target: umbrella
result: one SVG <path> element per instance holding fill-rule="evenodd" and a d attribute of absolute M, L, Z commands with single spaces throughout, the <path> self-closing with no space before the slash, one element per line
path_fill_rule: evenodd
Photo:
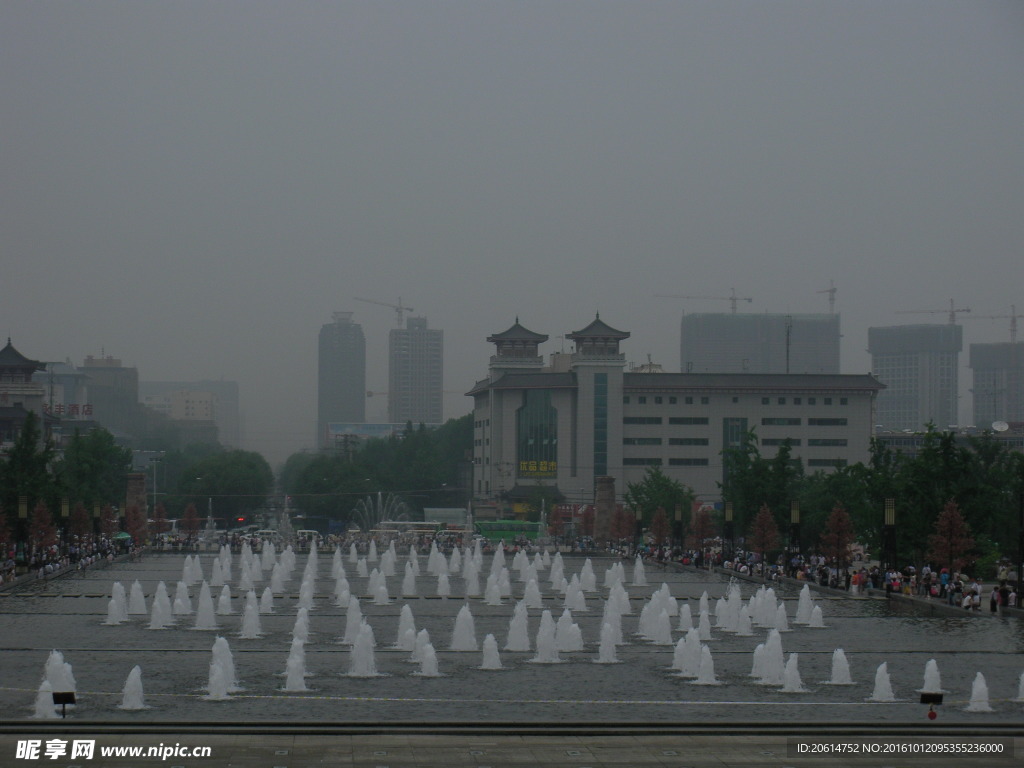
<path fill-rule="evenodd" d="M 115 534 L 110 538 L 114 539 L 130 539 L 131 535 L 126 532 L 122 531 Z"/>

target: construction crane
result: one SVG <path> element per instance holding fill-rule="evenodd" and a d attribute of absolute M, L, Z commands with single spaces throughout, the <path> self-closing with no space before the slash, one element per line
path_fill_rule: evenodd
<path fill-rule="evenodd" d="M 828 298 L 830 314 L 835 315 L 835 304 L 837 289 L 831 279 L 830 284 L 828 288 L 815 291 L 818 293 L 825 293 L 829 294 Z"/>
<path fill-rule="evenodd" d="M 971 312 L 971 308 L 955 308 L 954 300 L 950 298 L 950 305 L 948 310 L 944 309 L 910 310 L 897 311 L 896 314 L 927 314 L 948 313 L 948 322 L 953 325 L 956 321 L 956 314 Z"/>
<path fill-rule="evenodd" d="M 1016 343 L 1017 327 L 1017 318 L 1024 318 L 1024 314 L 1017 314 L 1015 305 L 1011 305 L 1010 314 L 1000 314 L 985 316 L 974 316 L 964 319 L 1001 319 L 1010 318 L 1010 339 L 1011 343 Z"/>
<path fill-rule="evenodd" d="M 412 307 L 403 305 L 401 297 L 398 298 L 398 304 L 393 304 L 376 300 L 361 298 L 357 297 L 353 297 L 355 300 L 389 307 L 395 310 L 396 314 L 397 328 L 403 327 L 403 313 L 413 311 Z"/>
<path fill-rule="evenodd" d="M 729 301 L 731 305 L 731 314 L 737 314 L 737 304 L 740 300 L 750 303 L 754 300 L 748 297 L 738 297 L 734 288 L 731 291 L 731 296 L 697 296 L 669 294 L 655 294 L 656 297 L 667 298 L 673 298 L 697 300 L 716 300 Z"/>

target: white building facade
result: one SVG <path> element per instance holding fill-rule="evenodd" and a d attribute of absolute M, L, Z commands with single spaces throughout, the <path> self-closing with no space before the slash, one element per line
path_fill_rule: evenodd
<path fill-rule="evenodd" d="M 474 398 L 474 455 L 473 496 L 479 501 L 526 499 L 541 485 L 555 490 L 569 502 L 588 503 L 593 499 L 596 477 L 611 476 L 620 497 L 627 484 L 641 480 L 649 467 L 658 467 L 667 475 L 693 488 L 703 501 L 719 498 L 723 449 L 738 445 L 747 431 L 756 434 L 763 456 L 771 456 L 789 439 L 793 457 L 802 460 L 807 472 L 830 470 L 869 459 L 877 393 L 884 387 L 871 375 L 628 372 L 619 345 L 630 336 L 597 319 L 583 329 L 566 336 L 575 343 L 574 353 L 553 355 L 551 364 L 545 366 L 538 347 L 549 338 L 515 323 L 510 329 L 487 338 L 498 347 L 490 361 L 489 376 L 467 393 Z"/>

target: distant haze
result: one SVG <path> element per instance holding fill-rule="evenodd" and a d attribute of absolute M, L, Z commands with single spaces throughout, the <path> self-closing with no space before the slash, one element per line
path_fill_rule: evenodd
<path fill-rule="evenodd" d="M 844 372 L 866 372 L 868 326 L 945 321 L 945 314 L 896 315 L 896 309 L 944 309 L 952 297 L 976 316 L 1024 311 L 1024 144 L 1024 3 L 926 0 L 835 2 L 273 2 L 45 3 L 11 0 L 0 5 L 3 298 L 0 329 L 29 358 L 74 361 L 103 351 L 139 368 L 141 380 L 233 379 L 240 383 L 246 445 L 277 461 L 315 442 L 317 333 L 335 310 L 351 310 L 367 334 L 369 390 L 387 390 L 387 332 L 396 319 L 388 307 L 352 301 L 355 296 L 406 304 L 445 332 L 445 389 L 462 393 L 487 372 L 488 336 L 515 321 L 550 336 L 545 353 L 561 349 L 559 335 L 584 327 L 595 314 L 633 335 L 623 346 L 628 359 L 678 370 L 680 313 L 729 310 L 727 302 L 654 298 L 657 293 L 754 297 L 741 311 L 828 312 L 828 282 L 834 279 L 842 322 Z M 1008 320 L 964 322 L 964 365 L 969 342 L 1008 340 Z M 446 417 L 467 413 L 470 399 L 446 394 Z M 961 371 L 961 415 L 970 413 L 969 375 Z M 368 403 L 368 418 L 385 418 L 386 397 Z"/>

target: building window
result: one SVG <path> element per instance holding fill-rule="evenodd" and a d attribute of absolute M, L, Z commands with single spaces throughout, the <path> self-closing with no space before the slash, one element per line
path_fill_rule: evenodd
<path fill-rule="evenodd" d="M 669 438 L 668 444 L 674 446 L 705 446 L 709 445 L 709 439 L 707 438 L 687 437 L 689 438 Z"/>
<path fill-rule="evenodd" d="M 648 416 L 638 417 L 635 416 L 631 417 L 623 417 L 623 424 L 646 425 L 652 425 L 650 424 L 658 425 L 662 424 L 662 418 L 655 416 Z"/>
<path fill-rule="evenodd" d="M 784 397 L 779 397 L 777 400 L 777 404 L 780 405 L 785 405 L 786 403 L 786 398 Z"/>
<path fill-rule="evenodd" d="M 655 457 L 629 457 L 623 459 L 623 466 L 662 466 L 662 459 Z"/>
<path fill-rule="evenodd" d="M 677 397 L 673 396 L 669 396 L 669 405 L 673 405 L 677 404 Z"/>
<path fill-rule="evenodd" d="M 607 475 L 607 449 L 608 375 L 604 373 L 594 373 L 594 403 L 593 414 L 594 420 L 593 443 L 593 469 L 595 477 Z"/>
<path fill-rule="evenodd" d="M 787 443 L 791 446 L 796 447 L 801 446 L 801 439 L 795 438 L 764 438 L 760 441 L 762 446 L 781 446 Z"/>
<path fill-rule="evenodd" d="M 691 426 L 708 425 L 709 421 L 707 417 L 669 417 L 669 425 L 686 425 Z M 661 423 L 659 418 L 658 423 Z"/>
<path fill-rule="evenodd" d="M 646 404 L 647 400 L 646 396 L 639 396 L 637 399 L 638 404 Z"/>
<path fill-rule="evenodd" d="M 669 458 L 669 466 L 709 466 L 709 460 L 706 458 Z"/>
<path fill-rule="evenodd" d="M 623 396 L 623 404 L 629 404 L 630 402 L 630 398 L 627 394 L 627 396 Z"/>
<path fill-rule="evenodd" d="M 762 405 L 769 405 L 770 403 L 770 398 L 766 397 L 762 397 L 761 402 Z"/>
<path fill-rule="evenodd" d="M 847 418 L 808 418 L 808 426 L 847 426 Z"/>
<path fill-rule="evenodd" d="M 840 399 L 840 403 L 838 403 L 842 406 L 848 405 L 848 398 L 844 397 Z"/>
<path fill-rule="evenodd" d="M 736 404 L 737 403 L 739 402 L 739 397 L 737 396 L 733 396 L 732 399 L 732 403 Z"/>
<path fill-rule="evenodd" d="M 793 400 L 793 404 L 796 405 L 801 405 L 802 403 L 802 398 L 798 397 L 794 397 Z"/>
<path fill-rule="evenodd" d="M 709 397 L 705 396 L 700 399 L 702 405 L 708 405 L 709 403 Z"/>
<path fill-rule="evenodd" d="M 658 437 L 625 437 L 623 440 L 623 445 L 662 445 L 662 438 Z"/>
<path fill-rule="evenodd" d="M 823 401 L 824 405 L 832 405 L 832 398 L 828 397 L 825 397 Z"/>
<path fill-rule="evenodd" d="M 801 422 L 801 419 L 797 417 L 766 417 L 761 419 L 762 426 L 799 426 Z"/>
<path fill-rule="evenodd" d="M 843 459 L 808 459 L 807 464 L 812 467 L 834 467 L 839 468 L 847 466 L 847 460 Z"/>
<path fill-rule="evenodd" d="M 655 396 L 654 401 L 655 404 L 662 404 L 664 399 L 660 396 Z"/>
<path fill-rule="evenodd" d="M 814 397 L 809 397 L 808 400 L 808 405 L 816 405 L 816 398 Z"/>
<path fill-rule="evenodd" d="M 688 396 L 684 398 L 684 403 L 688 405 L 692 405 L 693 403 L 693 398 L 692 396 Z"/>
<path fill-rule="evenodd" d="M 517 476 L 522 477 L 554 477 L 557 473 L 557 411 L 551 404 L 551 390 L 526 390 L 523 394 L 523 404 L 517 411 L 516 419 L 517 439 Z"/>
<path fill-rule="evenodd" d="M 837 438 L 810 438 L 808 441 L 808 446 L 819 447 L 846 447 L 848 443 L 847 439 Z"/>

